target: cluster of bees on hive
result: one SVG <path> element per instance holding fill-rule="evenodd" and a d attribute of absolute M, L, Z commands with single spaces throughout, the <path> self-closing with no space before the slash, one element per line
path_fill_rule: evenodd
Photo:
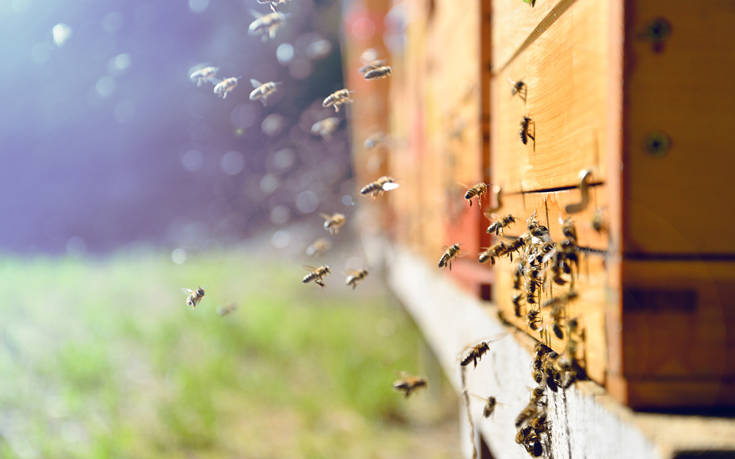
<path fill-rule="evenodd" d="M 517 441 L 534 457 L 541 456 L 550 443 L 545 388 L 555 391 L 560 387 L 567 388 L 577 379 L 584 377 L 583 367 L 577 359 L 577 344 L 585 336 L 576 318 L 567 318 L 566 305 L 578 296 L 574 288 L 579 269 L 579 252 L 576 228 L 570 218 L 561 222 L 565 239 L 558 243 L 551 240 L 548 228 L 538 222 L 534 213 L 526 221 L 527 231 L 517 238 L 504 237 L 504 230 L 517 223 L 517 217 L 506 215 L 499 218 L 486 214 L 492 220 L 486 232 L 501 240 L 479 253 L 478 262 L 495 264 L 498 257 L 516 258 L 513 281 L 514 295 L 512 300 L 516 317 L 527 319 L 528 327 L 539 332 L 547 343 L 537 343 L 532 374 L 537 386 L 532 390 L 529 402 L 516 419 Z M 248 29 L 249 34 L 260 36 L 264 42 L 273 38 L 286 21 L 286 16 L 278 9 L 288 0 L 256 0 L 260 4 L 267 4 L 271 9 L 270 13 L 257 16 Z M 190 73 L 190 79 L 198 86 L 213 84 L 213 94 L 224 99 L 238 87 L 241 76 L 218 79 L 218 67 L 208 66 Z M 458 357 L 464 387 L 465 373 L 472 363 L 473 369 L 490 350 L 491 339 L 467 346 Z M 359 70 L 366 80 L 390 77 L 392 69 L 384 60 L 375 58 L 374 53 L 363 54 L 363 65 Z M 393 177 L 382 176 L 360 188 L 360 195 L 376 198 L 400 186 Z M 267 99 L 277 91 L 281 83 L 271 81 L 261 82 L 251 77 L 250 100 L 267 104 Z M 429 386 L 426 378 L 402 373 L 392 387 L 408 397 L 417 390 Z M 343 87 L 324 98 L 322 108 L 334 107 L 335 113 L 354 101 L 355 93 Z M 340 124 L 340 118 L 333 116 L 318 121 L 312 125 L 311 132 L 327 141 Z M 326 265 L 305 267 L 310 271 L 301 279 L 304 284 L 312 283 L 324 287 L 332 269 Z M 323 229 L 334 237 L 348 220 L 342 213 L 323 214 Z M 468 409 L 470 396 L 484 400 L 483 417 L 491 417 L 499 403 L 495 397 L 472 394 L 464 388 L 463 394 Z M 460 244 L 456 243 L 445 249 L 439 258 L 438 267 L 452 269 L 452 263 L 462 254 Z M 470 206 L 475 198 L 479 207 L 489 188 L 486 183 L 479 183 L 466 190 L 464 197 Z M 328 238 L 319 238 L 306 248 L 307 256 L 318 256 L 332 248 Z M 345 284 L 353 289 L 369 275 L 366 269 L 347 272 Z M 520 138 L 525 145 L 530 137 L 534 141 L 533 121 L 525 115 L 521 121 Z M 205 295 L 204 288 L 185 289 L 187 306 L 196 307 Z M 567 347 L 561 355 L 548 347 L 551 334 L 560 339 L 567 338 Z M 364 140 L 365 149 L 371 149 L 387 139 L 385 134 L 377 133 Z M 525 98 L 526 88 L 524 82 L 515 82 L 511 94 Z M 545 297 L 545 291 L 552 291 L 551 284 L 568 288 L 566 292 Z M 231 304 L 218 310 L 221 316 L 236 310 L 236 305 Z M 542 310 L 549 310 L 552 324 L 543 324 Z M 474 447 L 474 427 L 470 416 L 470 422 Z"/>

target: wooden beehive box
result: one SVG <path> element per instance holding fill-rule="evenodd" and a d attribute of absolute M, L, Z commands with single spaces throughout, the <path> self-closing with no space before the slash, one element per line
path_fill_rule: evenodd
<path fill-rule="evenodd" d="M 476 264 L 477 250 L 492 243 L 484 231 L 488 223 L 477 206 L 464 203 L 461 183 L 471 185 L 482 180 L 504 191 L 499 215 L 512 214 L 519 220 L 505 232 L 512 237 L 525 232 L 525 220 L 533 211 L 558 242 L 561 238 L 560 217 L 574 219 L 583 253 L 575 287 L 581 296 L 568 306 L 567 316 L 578 317 L 586 332 L 581 351 L 589 376 L 627 405 L 637 408 L 697 408 L 735 405 L 735 341 L 728 332 L 735 324 L 735 192 L 729 178 L 732 163 L 728 139 L 735 106 L 735 54 L 730 51 L 728 30 L 735 17 L 735 3 L 724 0 L 706 2 L 639 0 L 536 0 L 534 6 L 521 0 L 485 0 L 460 7 L 450 0 L 408 0 L 403 3 L 406 19 L 405 47 L 393 56 L 388 111 L 353 116 L 353 125 L 376 120 L 387 123 L 394 139 L 383 171 L 400 179 L 401 189 L 389 195 L 385 221 L 396 242 L 412 249 L 434 267 L 444 245 L 459 241 L 469 256 L 456 262 L 451 275 L 477 295 L 492 299 L 515 325 L 540 340 L 541 336 L 513 314 L 512 262 L 504 258 L 493 267 Z M 566 206 L 581 203 L 580 172 L 587 171 L 587 204 L 571 215 Z M 524 145 L 520 138 L 520 122 L 527 115 L 533 139 Z M 524 81 L 523 97 L 511 94 L 512 82 Z M 567 343 L 552 337 L 551 346 L 561 352 Z M 545 298 L 558 295 L 564 288 L 545 289 Z M 603 231 L 592 229 L 594 217 L 601 217 Z M 486 198 L 482 209 L 497 203 Z"/>

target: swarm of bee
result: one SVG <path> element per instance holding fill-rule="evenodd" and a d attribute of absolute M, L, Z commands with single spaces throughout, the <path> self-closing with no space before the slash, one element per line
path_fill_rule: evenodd
<path fill-rule="evenodd" d="M 517 430 L 515 441 L 526 449 L 529 455 L 536 457 L 542 456 L 550 443 L 550 435 L 548 423 L 547 408 L 547 402 L 544 391 L 543 386 L 538 386 L 532 390 L 529 402 L 526 406 L 515 419 L 515 426 Z"/>

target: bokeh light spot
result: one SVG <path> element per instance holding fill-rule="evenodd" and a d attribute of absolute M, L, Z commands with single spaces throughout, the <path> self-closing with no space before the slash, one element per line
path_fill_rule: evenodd
<path fill-rule="evenodd" d="M 186 250 L 182 248 L 175 248 L 171 253 L 171 259 L 173 263 L 181 265 L 182 264 L 186 262 L 187 256 Z"/>
<path fill-rule="evenodd" d="M 68 25 L 61 23 L 54 25 L 52 31 L 52 35 L 54 43 L 59 47 L 63 46 L 67 40 L 71 37 L 72 33 L 72 29 Z"/>
<path fill-rule="evenodd" d="M 200 151 L 196 150 L 189 150 L 181 155 L 181 161 L 182 167 L 186 170 L 190 172 L 194 172 L 199 170 L 202 168 L 204 161 L 203 155 Z"/>
<path fill-rule="evenodd" d="M 103 98 L 107 98 L 111 96 L 114 92 L 116 88 L 116 84 L 113 78 L 109 76 L 104 76 L 97 80 L 95 87 L 96 91 L 99 96 Z"/>
<path fill-rule="evenodd" d="M 284 65 L 289 63 L 293 59 L 294 53 L 294 49 L 292 45 L 288 43 L 281 43 L 277 48 L 276 52 L 276 56 L 279 62 Z"/>
<path fill-rule="evenodd" d="M 233 151 L 229 151 L 223 155 L 220 164 L 221 168 L 223 172 L 229 175 L 236 175 L 240 173 L 244 168 L 244 158 L 241 152 Z"/>
<path fill-rule="evenodd" d="M 310 190 L 306 190 L 298 194 L 296 200 L 296 206 L 299 211 L 305 214 L 312 213 L 318 208 L 319 204 L 319 199 L 316 193 Z"/>
<path fill-rule="evenodd" d="M 277 249 L 282 249 L 288 247 L 291 241 L 291 236 L 289 232 L 285 230 L 279 230 L 273 233 L 271 240 L 271 244 Z"/>
<path fill-rule="evenodd" d="M 208 7 L 209 5 L 209 0 L 189 0 L 189 7 L 192 12 L 197 13 L 201 13 L 205 11 Z"/>

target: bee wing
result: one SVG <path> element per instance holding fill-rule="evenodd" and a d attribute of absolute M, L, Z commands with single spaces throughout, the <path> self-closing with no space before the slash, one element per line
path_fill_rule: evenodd
<path fill-rule="evenodd" d="M 253 88 L 257 88 L 261 86 L 262 84 L 262 83 L 255 79 L 251 78 L 250 81 L 250 82 L 253 87 Z"/>
<path fill-rule="evenodd" d="M 328 214 L 322 213 L 320 213 L 319 216 L 325 220 L 328 220 L 332 218 L 332 216 Z"/>
<path fill-rule="evenodd" d="M 388 191 L 393 190 L 399 188 L 400 184 L 393 182 L 389 182 L 382 185 L 382 188 L 384 191 Z"/>
<path fill-rule="evenodd" d="M 315 271 L 319 268 L 309 265 L 302 265 L 303 268 L 309 271 Z"/>
<path fill-rule="evenodd" d="M 252 9 L 250 9 L 250 11 L 251 15 L 257 19 L 263 17 L 264 15 L 259 12 Z"/>
<path fill-rule="evenodd" d="M 181 288 L 181 290 L 184 294 L 189 295 L 195 292 L 194 291 L 194 290 L 187 288 Z"/>

